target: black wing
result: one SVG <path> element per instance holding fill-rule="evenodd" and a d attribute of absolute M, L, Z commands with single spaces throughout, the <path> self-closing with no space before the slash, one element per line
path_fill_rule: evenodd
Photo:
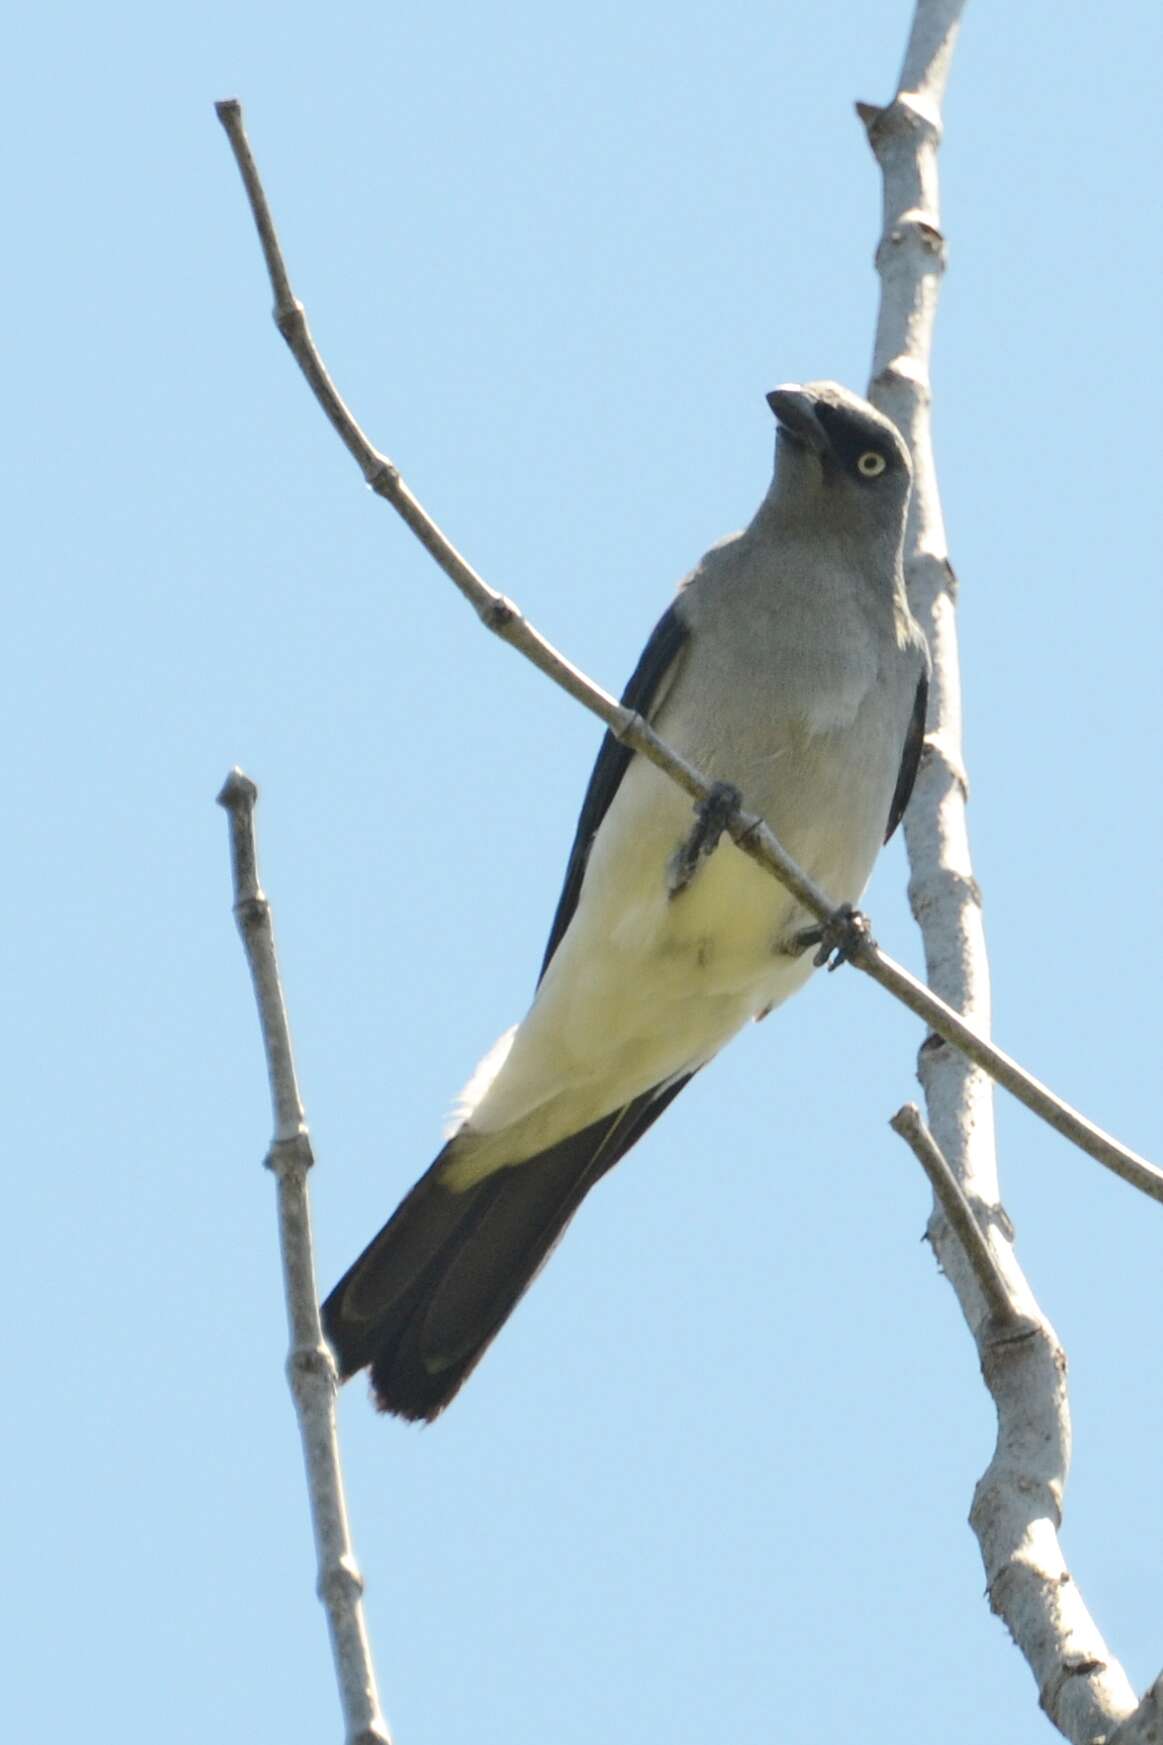
<path fill-rule="evenodd" d="M 575 912 L 591 846 L 634 754 L 608 731 L 602 742 L 583 801 L 577 829 L 539 977 L 541 980 Z M 622 703 L 645 717 L 662 684 L 685 645 L 690 632 L 672 604 L 658 622 L 620 699 Z"/>
<path fill-rule="evenodd" d="M 914 707 L 907 732 L 897 781 L 890 808 L 888 823 L 884 840 L 888 841 L 901 821 L 912 792 L 917 772 L 924 739 L 928 690 L 928 677 L 923 673 L 917 688 Z"/>

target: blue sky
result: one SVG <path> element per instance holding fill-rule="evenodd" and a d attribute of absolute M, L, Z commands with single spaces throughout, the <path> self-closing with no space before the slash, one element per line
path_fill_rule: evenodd
<path fill-rule="evenodd" d="M 339 1736 L 283 1358 L 265 1078 L 229 897 L 221 779 L 238 762 L 261 784 L 261 846 L 319 1164 L 313 1184 L 321 1287 L 329 1286 L 433 1155 L 448 1106 L 479 1056 L 528 1003 L 598 729 L 493 640 L 352 468 L 285 355 L 214 98 L 242 98 L 299 291 L 340 388 L 450 536 L 574 660 L 616 691 L 677 580 L 711 541 L 749 518 L 771 467 L 770 386 L 794 378 L 867 379 L 880 187 L 851 103 L 892 93 L 910 6 L 589 6 L 274 7 L 40 9 L 10 84 L 8 451 L 7 1268 L 10 1296 L 3 1722 L 10 1737 L 182 1741 Z M 1049 1737 L 1028 1672 L 989 1611 L 966 1513 L 994 1433 L 969 1336 L 921 1238 L 928 1202 L 920 1171 L 885 1123 L 913 1086 L 919 1026 L 860 977 L 835 975 L 735 1043 L 598 1192 L 452 1412 L 428 1432 L 376 1419 L 356 1383 L 341 1402 L 351 1508 L 386 1708 L 401 1745 L 500 1740 L 913 1739 L 1021 1745 Z M 1158 13 L 1144 4 L 1106 14 L 1043 4 L 969 6 L 947 102 L 942 194 L 950 251 L 934 365 L 938 459 L 960 599 L 973 844 L 991 938 L 998 1040 L 1098 1121 L 1158 1157 L 1160 439 Z M 1081 1588 L 1139 1688 L 1162 1663 L 1158 1212 L 1000 1097 L 1001 1175 L 1023 1262 L 1071 1357 L 1076 1448 L 1063 1539 Z M 866 899 L 885 948 L 919 965 L 895 841 Z"/>

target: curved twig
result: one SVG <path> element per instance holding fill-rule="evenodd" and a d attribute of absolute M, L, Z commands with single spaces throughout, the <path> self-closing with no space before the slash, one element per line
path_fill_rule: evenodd
<path fill-rule="evenodd" d="M 684 791 L 700 802 L 711 798 L 715 785 L 673 750 L 643 719 L 593 683 L 536 631 L 513 602 L 491 588 L 456 549 L 403 482 L 397 467 L 371 444 L 333 384 L 310 333 L 303 305 L 294 296 L 268 205 L 244 129 L 240 104 L 234 99 L 219 102 L 215 109 L 229 138 L 246 189 L 275 296 L 274 319 L 318 401 L 371 487 L 394 507 L 432 557 L 474 607 L 483 623 L 605 723 L 613 734 L 671 777 Z M 1163 1204 L 1163 1171 L 1115 1140 L 1050 1091 L 884 953 L 870 940 L 852 953 L 851 961 L 913 1010 L 935 1032 L 971 1058 L 1049 1124 L 1100 1163 L 1155 1200 Z M 817 919 L 829 923 L 836 915 L 836 905 L 788 855 L 763 819 L 739 805 L 723 820 L 736 845 L 783 884 Z"/>

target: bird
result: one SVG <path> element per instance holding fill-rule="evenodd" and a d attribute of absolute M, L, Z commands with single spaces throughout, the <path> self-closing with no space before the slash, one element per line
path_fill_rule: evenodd
<path fill-rule="evenodd" d="M 499 1039 L 465 1086 L 442 1150 L 323 1303 L 321 1320 L 342 1381 L 368 1367 L 376 1407 L 413 1421 L 434 1421 L 458 1392 L 554 1248 L 581 1201 L 748 1020 L 765 1017 L 805 983 L 818 960 L 815 918 L 727 836 L 698 841 L 688 795 L 650 763 L 607 732 L 587 786 L 535 993 L 525 1017 Z M 907 604 L 901 561 L 912 471 L 907 446 L 893 423 L 864 399 L 831 381 L 781 385 L 766 396 L 777 425 L 772 481 L 748 527 L 710 547 L 659 620 L 621 697 L 693 766 L 765 818 L 784 847 L 837 904 L 855 904 L 910 798 L 922 748 L 930 664 L 926 641 Z"/>

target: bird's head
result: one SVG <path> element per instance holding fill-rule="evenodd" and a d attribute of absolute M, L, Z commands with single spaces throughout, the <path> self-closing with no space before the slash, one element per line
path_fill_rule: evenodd
<path fill-rule="evenodd" d="M 864 399 L 831 381 L 802 384 L 786 384 L 769 392 L 766 399 L 778 423 L 775 476 L 769 502 L 776 511 L 794 518 L 825 515 L 832 524 L 882 531 L 900 543 L 913 473 L 907 446 L 893 423 Z"/>

